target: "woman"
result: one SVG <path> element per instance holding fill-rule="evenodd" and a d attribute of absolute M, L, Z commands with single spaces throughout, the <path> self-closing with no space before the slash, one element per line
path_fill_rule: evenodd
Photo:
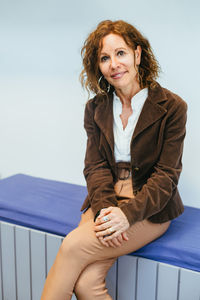
<path fill-rule="evenodd" d="M 41 300 L 69 300 L 74 290 L 78 300 L 111 299 L 105 286 L 105 279 L 107 272 L 118 256 L 132 252 L 142 247 L 164 234 L 170 225 L 170 221 L 182 213 L 184 208 L 177 189 L 178 180 L 182 166 L 181 161 L 185 131 L 186 113 L 187 107 L 185 102 L 178 96 L 166 89 L 161 87 L 156 81 L 159 69 L 149 43 L 135 27 L 123 21 L 112 22 L 108 20 L 100 23 L 95 31 L 90 34 L 86 41 L 82 50 L 84 68 L 81 74 L 82 82 L 85 87 L 97 95 L 86 103 L 84 124 L 88 136 L 84 174 L 87 182 L 88 194 L 82 208 L 84 212 L 79 226 L 64 239 L 54 263 L 48 275 Z"/>

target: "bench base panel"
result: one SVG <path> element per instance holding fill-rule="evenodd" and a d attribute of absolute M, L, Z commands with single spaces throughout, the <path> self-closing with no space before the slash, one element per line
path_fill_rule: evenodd
<path fill-rule="evenodd" d="M 16 300 L 39 300 L 47 274 L 55 258 L 57 252 L 62 242 L 63 237 L 4 222 L 0 222 L 0 300 L 5 300 L 9 299 Z M 139 257 L 126 255 L 119 258 L 110 270 L 107 277 L 107 286 L 110 294 L 114 300 L 173 300 L 200 300 L 200 273 L 189 270 Z M 72 300 L 77 298 L 73 295 Z"/>

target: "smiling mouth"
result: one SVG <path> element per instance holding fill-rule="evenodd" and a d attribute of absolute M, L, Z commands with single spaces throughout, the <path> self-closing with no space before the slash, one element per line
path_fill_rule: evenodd
<path fill-rule="evenodd" d="M 119 78 L 123 77 L 123 75 L 127 72 L 118 72 L 120 73 L 116 73 L 112 75 L 111 76 L 112 79 L 121 79 Z"/>

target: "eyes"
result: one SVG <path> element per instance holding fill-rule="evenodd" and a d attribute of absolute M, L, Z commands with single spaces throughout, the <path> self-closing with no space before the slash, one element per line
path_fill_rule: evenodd
<path fill-rule="evenodd" d="M 101 57 L 100 58 L 100 62 L 102 62 L 102 63 L 107 61 L 109 58 L 110 57 L 105 55 Z M 117 56 L 120 57 L 125 55 L 126 54 L 125 51 L 121 50 L 117 51 Z"/>
<path fill-rule="evenodd" d="M 108 60 L 108 56 L 103 56 L 100 58 L 100 62 L 104 62 Z"/>
<path fill-rule="evenodd" d="M 122 56 L 126 53 L 122 50 L 121 50 L 117 52 L 117 53 L 118 56 Z"/>

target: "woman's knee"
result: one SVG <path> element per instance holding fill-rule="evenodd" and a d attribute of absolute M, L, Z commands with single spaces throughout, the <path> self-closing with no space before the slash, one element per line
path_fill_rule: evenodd
<path fill-rule="evenodd" d="M 72 232 L 71 232 L 64 238 L 60 248 L 60 252 L 64 255 L 69 255 L 73 254 L 74 255 L 78 249 L 79 248 L 78 245 L 80 245 L 80 242 L 77 237 L 75 233 L 74 232 L 73 230 Z"/>
<path fill-rule="evenodd" d="M 67 235 L 64 239 L 61 245 L 60 250 L 64 255 L 78 255 L 79 257 L 83 255 L 88 254 L 89 257 L 89 253 L 93 254 L 92 253 L 95 248 L 96 239 L 97 239 L 95 235 L 92 231 L 89 226 L 84 225 L 79 227 L 78 227 Z"/>

